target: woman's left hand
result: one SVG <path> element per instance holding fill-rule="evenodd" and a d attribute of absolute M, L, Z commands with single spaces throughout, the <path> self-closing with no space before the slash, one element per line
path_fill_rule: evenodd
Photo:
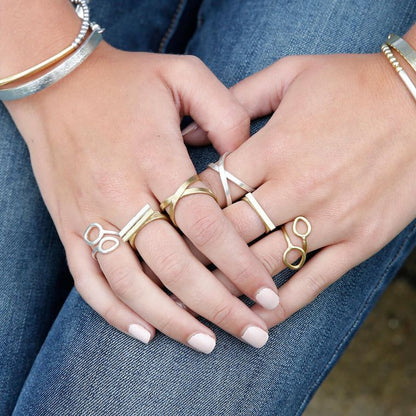
<path fill-rule="evenodd" d="M 281 306 L 270 312 L 256 305 L 254 309 L 271 327 L 284 320 L 314 299 L 318 294 L 352 268 L 373 255 L 397 235 L 416 215 L 416 106 L 411 96 L 385 58 L 380 54 L 291 57 L 285 58 L 234 86 L 232 91 L 254 118 L 275 112 L 267 125 L 226 158 L 225 169 L 257 190 L 252 193 L 276 226 L 284 226 L 295 245 L 302 245 L 292 231 L 293 218 L 305 216 L 313 226 L 308 240 L 308 251 L 319 251 L 280 290 Z M 245 201 L 237 201 L 224 210 L 246 241 L 252 241 L 264 233 L 265 228 L 255 211 Z M 255 243 L 251 248 L 273 275 L 286 268 L 281 259 L 287 244 L 281 229 Z M 208 168 L 201 176 L 220 198 L 225 207 L 225 199 L 218 173 Z M 233 201 L 240 199 L 246 192 L 229 182 Z M 238 291 L 217 271 L 217 276 L 238 296 Z"/>

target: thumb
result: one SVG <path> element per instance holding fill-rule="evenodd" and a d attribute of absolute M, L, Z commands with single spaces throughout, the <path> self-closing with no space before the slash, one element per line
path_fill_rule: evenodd
<path fill-rule="evenodd" d="M 273 64 L 258 72 L 248 77 L 231 87 L 231 92 L 247 111 L 251 119 L 253 119 L 268 115 L 276 111 L 291 84 L 302 71 L 310 61 L 311 56 L 290 56 L 281 59 Z"/>
<path fill-rule="evenodd" d="M 180 110 L 185 115 L 190 115 L 196 123 L 189 126 L 183 132 L 185 142 L 192 145 L 203 145 L 210 141 L 218 153 L 222 154 L 228 151 L 233 151 L 249 138 L 250 119 L 248 113 L 232 94 L 198 58 L 187 56 L 181 65 L 173 66 L 165 75 L 168 85 L 179 99 Z"/>

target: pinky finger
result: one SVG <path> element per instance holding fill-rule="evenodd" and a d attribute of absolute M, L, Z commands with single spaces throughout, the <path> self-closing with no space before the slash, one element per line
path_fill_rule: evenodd
<path fill-rule="evenodd" d="M 303 268 L 299 271 L 279 289 L 280 303 L 276 310 L 270 311 L 256 305 L 251 309 L 262 318 L 270 328 L 282 322 L 288 318 L 293 314 L 311 302 L 325 289 L 345 274 L 354 266 L 348 253 L 348 247 L 347 243 L 339 243 L 323 249 L 307 262 Z"/>
<path fill-rule="evenodd" d="M 91 252 L 89 248 L 80 246 L 77 242 L 73 242 L 73 246 L 67 250 L 68 262 L 70 270 L 74 279 L 76 289 L 85 301 L 100 315 L 111 325 L 121 331 L 146 344 L 155 337 L 155 328 L 148 323 L 118 299 L 112 291 L 107 281 L 101 271 L 98 265 L 91 257 Z"/>

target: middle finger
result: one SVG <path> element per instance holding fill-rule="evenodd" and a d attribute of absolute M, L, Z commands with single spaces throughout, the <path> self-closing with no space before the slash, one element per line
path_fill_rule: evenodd
<path fill-rule="evenodd" d="M 204 317 L 231 334 L 256 347 L 262 347 L 267 340 L 267 329 L 264 322 L 242 302 L 231 294 L 222 284 L 215 279 L 211 272 L 202 265 L 192 254 L 183 239 L 173 229 L 167 222 L 154 222 L 146 226 L 136 237 L 136 247 L 147 264 L 169 290 L 175 294 L 184 304 L 196 313 Z"/>

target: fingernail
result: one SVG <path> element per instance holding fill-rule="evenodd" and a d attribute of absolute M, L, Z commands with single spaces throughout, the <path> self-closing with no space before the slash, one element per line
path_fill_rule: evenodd
<path fill-rule="evenodd" d="M 280 299 L 278 295 L 272 290 L 268 288 L 263 288 L 258 291 L 256 296 L 256 300 L 260 305 L 269 310 L 275 309 L 279 304 Z"/>
<path fill-rule="evenodd" d="M 184 136 L 189 133 L 197 129 L 198 127 L 198 126 L 195 122 L 191 122 L 186 128 L 182 130 L 182 136 Z"/>
<path fill-rule="evenodd" d="M 151 334 L 151 333 L 142 326 L 137 324 L 132 324 L 128 327 L 128 331 L 131 336 L 137 339 L 145 344 L 148 344 L 150 340 Z"/>
<path fill-rule="evenodd" d="M 242 339 L 249 344 L 256 348 L 260 348 L 264 346 L 268 340 L 269 337 L 267 332 L 262 329 L 258 327 L 250 326 L 245 331 L 242 336 Z"/>
<path fill-rule="evenodd" d="M 206 334 L 200 333 L 199 333 L 192 336 L 188 339 L 188 344 L 193 348 L 197 350 L 206 354 L 209 354 L 214 350 L 216 343 L 215 339 L 210 336 Z"/>

